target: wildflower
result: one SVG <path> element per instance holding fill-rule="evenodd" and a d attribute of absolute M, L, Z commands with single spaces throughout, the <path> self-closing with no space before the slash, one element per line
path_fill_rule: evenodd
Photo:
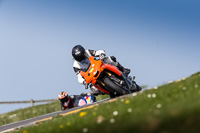
<path fill-rule="evenodd" d="M 157 85 L 156 87 L 155 85 L 154 89 L 158 89 Z"/>
<path fill-rule="evenodd" d="M 198 88 L 198 84 L 195 84 L 195 88 Z"/>
<path fill-rule="evenodd" d="M 161 108 L 163 106 L 161 104 L 157 104 L 157 108 Z"/>
<path fill-rule="evenodd" d="M 151 89 L 151 87 L 146 88 L 149 89 Z"/>
<path fill-rule="evenodd" d="M 86 112 L 82 112 L 78 115 L 81 117 L 82 117 L 88 113 Z"/>
<path fill-rule="evenodd" d="M 151 94 L 148 94 L 147 97 L 150 98 L 151 98 Z"/>
<path fill-rule="evenodd" d="M 174 81 L 170 80 L 172 81 L 168 81 L 168 83 L 172 83 Z"/>
<path fill-rule="evenodd" d="M 183 87 L 182 90 L 186 90 L 186 87 Z"/>
<path fill-rule="evenodd" d="M 112 118 L 111 120 L 110 118 L 110 123 L 114 123 L 115 121 L 116 120 Z"/>
<path fill-rule="evenodd" d="M 84 128 L 81 130 L 85 133 L 88 132 L 88 128 Z"/>
<path fill-rule="evenodd" d="M 130 100 L 126 100 L 125 103 L 128 104 L 130 103 Z"/>
<path fill-rule="evenodd" d="M 23 133 L 28 133 L 28 131 L 24 130 Z"/>
<path fill-rule="evenodd" d="M 118 111 L 114 111 L 113 114 L 115 116 L 119 115 L 118 114 Z"/>
<path fill-rule="evenodd" d="M 185 77 L 181 79 L 183 80 L 187 79 L 185 78 Z"/>
<path fill-rule="evenodd" d="M 129 107 L 127 111 L 130 113 L 132 112 L 132 109 L 130 108 Z"/>
<path fill-rule="evenodd" d="M 12 114 L 14 115 L 10 115 L 9 118 L 9 119 L 16 118 L 17 114 Z"/>
<path fill-rule="evenodd" d="M 124 102 L 124 99 L 121 99 L 121 102 Z"/>
<path fill-rule="evenodd" d="M 101 123 L 106 119 L 104 117 L 100 116 L 98 116 L 96 121 L 98 125 L 99 124 Z"/>
<path fill-rule="evenodd" d="M 71 123 L 69 122 L 68 121 L 66 125 L 68 126 L 71 126 Z"/>
<path fill-rule="evenodd" d="M 156 94 L 155 93 L 151 95 L 153 96 L 151 97 L 156 98 Z"/>
<path fill-rule="evenodd" d="M 136 96 L 137 94 L 138 93 L 133 93 L 132 96 Z"/>
<path fill-rule="evenodd" d="M 60 125 L 59 128 L 64 128 L 64 126 L 62 125 Z"/>
<path fill-rule="evenodd" d="M 142 94 L 143 92 L 144 91 L 140 91 L 139 94 Z"/>

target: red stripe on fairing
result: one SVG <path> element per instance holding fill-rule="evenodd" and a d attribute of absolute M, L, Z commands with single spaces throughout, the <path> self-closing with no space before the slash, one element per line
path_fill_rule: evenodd
<path fill-rule="evenodd" d="M 118 70 L 118 68 L 112 65 L 108 64 L 104 64 L 104 68 L 111 71 L 115 73 L 119 76 L 121 76 L 121 71 Z"/>
<path fill-rule="evenodd" d="M 110 92 L 100 87 L 95 84 L 92 84 L 101 91 L 107 94 L 111 93 Z"/>

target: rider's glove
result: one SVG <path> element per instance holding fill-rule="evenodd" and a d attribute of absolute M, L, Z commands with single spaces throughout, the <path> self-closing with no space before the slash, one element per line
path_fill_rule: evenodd
<path fill-rule="evenodd" d="M 103 53 L 99 55 L 99 57 L 101 60 L 105 58 L 105 54 Z"/>
<path fill-rule="evenodd" d="M 95 57 L 99 57 L 101 60 L 105 58 L 106 54 L 104 50 L 98 50 L 97 52 L 96 50 Z"/>

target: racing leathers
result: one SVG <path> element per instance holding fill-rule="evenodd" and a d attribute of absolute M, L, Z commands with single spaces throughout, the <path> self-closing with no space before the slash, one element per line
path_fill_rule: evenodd
<path fill-rule="evenodd" d="M 81 100 L 85 99 L 83 98 L 89 96 L 93 98 L 92 101 L 93 102 L 97 101 L 96 100 L 96 97 L 95 96 L 82 93 L 81 95 L 71 95 L 62 99 L 60 99 L 61 109 L 62 110 L 70 109 L 71 108 L 81 106 L 80 104 L 80 100 Z"/>
<path fill-rule="evenodd" d="M 78 99 L 82 99 L 82 96 L 78 95 L 72 95 L 67 98 L 62 99 L 60 100 L 61 106 L 61 110 L 69 109 L 75 107 L 75 101 L 80 100 Z"/>

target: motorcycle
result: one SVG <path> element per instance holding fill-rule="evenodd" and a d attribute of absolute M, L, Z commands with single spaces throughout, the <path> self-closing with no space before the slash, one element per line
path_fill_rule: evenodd
<path fill-rule="evenodd" d="M 124 73 L 119 70 L 118 69 L 118 68 L 114 66 L 103 62 L 103 61 L 96 58 L 92 56 L 90 56 L 90 57 L 83 60 L 82 60 L 80 64 L 81 68 L 81 73 L 80 71 L 81 76 L 86 80 L 84 81 L 88 84 L 91 84 L 101 91 L 106 94 L 109 94 L 111 98 L 128 94 L 142 90 L 140 86 L 136 84 L 136 83 L 132 77 L 131 76 L 127 77 L 124 74 Z"/>

